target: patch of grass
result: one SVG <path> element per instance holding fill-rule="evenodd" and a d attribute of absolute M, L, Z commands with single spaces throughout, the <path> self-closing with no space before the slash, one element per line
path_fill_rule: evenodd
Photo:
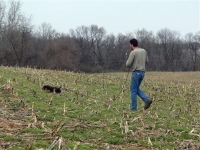
<path fill-rule="evenodd" d="M 1 137 L 4 138 L 5 141 L 14 142 L 18 142 L 22 141 L 21 137 L 14 137 L 9 135 L 5 135 Z"/>
<path fill-rule="evenodd" d="M 45 141 L 41 140 L 36 140 L 38 141 L 34 142 L 34 147 L 43 148 L 48 148 L 49 146 Z"/>

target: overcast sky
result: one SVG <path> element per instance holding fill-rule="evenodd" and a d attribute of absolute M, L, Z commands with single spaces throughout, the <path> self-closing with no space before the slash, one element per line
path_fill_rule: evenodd
<path fill-rule="evenodd" d="M 59 32 L 68 33 L 70 29 L 75 29 L 80 26 L 84 25 L 85 26 L 96 25 L 99 27 L 104 27 L 108 34 L 112 33 L 116 35 L 120 33 L 124 34 L 136 31 L 144 28 L 148 31 L 152 31 L 156 34 L 160 29 L 167 28 L 171 30 L 179 31 L 183 35 L 191 32 L 196 34 L 200 29 L 200 0 L 20 0 L 22 5 L 20 10 L 28 16 L 32 16 L 32 24 L 37 27 L 43 23 L 50 23 L 55 30 Z"/>

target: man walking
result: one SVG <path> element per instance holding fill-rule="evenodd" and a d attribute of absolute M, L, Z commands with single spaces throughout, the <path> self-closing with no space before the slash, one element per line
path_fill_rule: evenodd
<path fill-rule="evenodd" d="M 144 92 L 140 89 L 140 85 L 145 75 L 145 66 L 148 61 L 148 57 L 146 51 L 143 49 L 138 47 L 138 41 L 135 39 L 131 39 L 130 42 L 130 48 L 132 49 L 131 53 L 130 53 L 127 61 L 126 62 L 126 66 L 132 68 L 131 82 L 130 86 L 131 100 L 131 110 L 137 110 L 137 95 L 143 100 L 145 104 L 144 107 L 145 110 L 149 108 L 152 102 Z"/>

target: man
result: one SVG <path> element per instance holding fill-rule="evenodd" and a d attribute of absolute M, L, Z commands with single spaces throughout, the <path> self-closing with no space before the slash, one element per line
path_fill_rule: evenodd
<path fill-rule="evenodd" d="M 131 99 L 131 110 L 137 110 L 137 95 L 143 100 L 145 104 L 144 107 L 145 110 L 149 108 L 152 102 L 144 92 L 140 89 L 140 85 L 145 75 L 145 66 L 148 61 L 148 57 L 146 51 L 143 49 L 138 47 L 138 41 L 135 39 L 131 39 L 130 42 L 130 47 L 132 50 L 130 54 L 129 55 L 128 59 L 126 63 L 126 66 L 132 68 L 131 83 L 130 87 Z"/>

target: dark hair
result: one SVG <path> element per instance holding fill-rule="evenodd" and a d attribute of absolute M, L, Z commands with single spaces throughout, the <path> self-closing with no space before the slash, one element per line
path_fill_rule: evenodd
<path fill-rule="evenodd" d="M 130 45 L 131 44 L 136 47 L 138 46 L 138 41 L 135 39 L 131 39 L 130 41 Z"/>

